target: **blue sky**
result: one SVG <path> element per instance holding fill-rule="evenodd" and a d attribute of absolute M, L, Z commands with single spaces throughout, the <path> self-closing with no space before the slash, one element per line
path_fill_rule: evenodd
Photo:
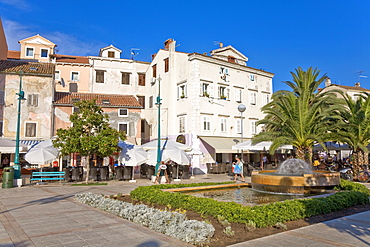
<path fill-rule="evenodd" d="M 358 72 L 363 70 L 362 75 L 369 75 L 369 78 L 360 78 L 361 86 L 370 89 L 370 1 L 366 0 L 298 0 L 228 1 L 188 0 L 184 1 L 108 0 L 103 1 L 79 0 L 48 1 L 44 0 L 0 0 L 0 13 L 7 37 L 9 49 L 19 50 L 18 40 L 39 34 L 56 43 L 60 54 L 85 55 L 98 55 L 99 49 L 111 44 L 123 50 L 122 58 L 130 58 L 130 48 L 140 48 L 135 60 L 150 61 L 152 54 L 162 47 L 165 40 L 171 37 L 177 41 L 177 51 L 204 53 L 216 49 L 215 41 L 220 41 L 237 49 L 249 58 L 248 66 L 274 73 L 274 91 L 288 88 L 282 81 L 291 80 L 290 72 L 299 66 L 305 69 L 311 66 L 318 68 L 329 76 L 333 83 L 352 86 L 358 81 Z"/>

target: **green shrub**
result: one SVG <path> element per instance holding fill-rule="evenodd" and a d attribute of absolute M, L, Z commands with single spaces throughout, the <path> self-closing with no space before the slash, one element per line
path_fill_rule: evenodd
<path fill-rule="evenodd" d="M 364 185 L 357 183 L 349 181 L 342 179 L 341 180 L 340 185 L 337 186 L 333 189 L 339 190 L 343 190 L 356 191 L 364 193 L 370 196 L 370 190 Z"/>
<path fill-rule="evenodd" d="M 176 193 L 164 191 L 160 189 L 187 187 L 191 187 L 209 185 L 218 183 L 202 183 L 200 184 L 187 184 L 165 185 L 141 186 L 131 192 L 130 194 L 132 198 L 150 203 L 157 203 L 163 205 L 169 205 L 173 208 L 182 208 L 188 210 L 192 210 L 203 215 L 209 215 L 216 218 L 221 217 L 229 222 L 240 223 L 245 224 L 249 222 L 254 222 L 257 227 L 275 226 L 278 222 L 282 223 L 293 220 L 301 219 L 315 215 L 333 212 L 356 205 L 362 205 L 370 203 L 368 195 L 363 192 L 357 191 L 362 189 L 356 186 L 351 187 L 355 191 L 346 191 L 336 193 L 327 197 L 320 198 L 298 199 L 255 206 L 251 207 L 247 206 L 243 206 L 234 202 L 224 202 L 218 201 L 208 198 L 196 197 L 180 193 Z"/>

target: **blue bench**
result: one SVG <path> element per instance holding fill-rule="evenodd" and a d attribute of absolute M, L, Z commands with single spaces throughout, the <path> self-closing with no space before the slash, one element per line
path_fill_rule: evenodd
<path fill-rule="evenodd" d="M 32 174 L 32 178 L 29 180 L 33 181 L 38 180 L 36 181 L 53 180 L 64 180 L 65 172 L 61 171 L 63 172 L 33 172 Z"/>

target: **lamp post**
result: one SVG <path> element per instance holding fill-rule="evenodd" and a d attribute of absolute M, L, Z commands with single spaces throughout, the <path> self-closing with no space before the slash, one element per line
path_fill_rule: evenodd
<path fill-rule="evenodd" d="M 160 107 L 161 103 L 160 92 L 160 84 L 161 80 L 160 75 L 157 79 L 158 83 L 158 95 L 156 100 L 156 104 L 158 108 L 158 120 L 157 118 L 158 124 L 157 123 L 158 128 L 158 132 L 157 147 L 157 161 L 155 171 L 155 176 L 158 172 L 159 166 L 160 166 L 161 158 L 161 134 L 160 123 L 161 119 L 160 114 Z"/>
<path fill-rule="evenodd" d="M 246 109 L 246 106 L 244 104 L 240 104 L 237 108 L 241 115 L 241 143 L 243 143 L 243 113 Z M 241 159 L 243 162 L 243 149 L 241 149 Z"/>
<path fill-rule="evenodd" d="M 22 81 L 23 71 L 20 71 L 20 77 L 19 92 L 15 95 L 18 95 L 18 103 L 17 120 L 16 139 L 16 144 L 15 155 L 14 164 L 16 167 L 16 168 L 20 170 L 19 163 L 19 146 L 20 142 L 19 138 L 20 134 L 20 130 L 21 104 L 21 100 L 24 100 L 24 91 L 22 91 Z"/>

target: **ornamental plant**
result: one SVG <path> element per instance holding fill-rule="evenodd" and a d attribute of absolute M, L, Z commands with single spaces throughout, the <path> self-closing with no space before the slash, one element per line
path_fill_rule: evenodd
<path fill-rule="evenodd" d="M 76 200 L 78 201 L 120 217 L 124 218 L 152 229 L 156 231 L 170 236 L 180 240 L 191 244 L 203 246 L 209 244 L 210 240 L 214 234 L 215 230 L 213 226 L 202 221 L 190 220 L 187 219 L 185 214 L 176 212 L 163 211 L 149 207 L 143 204 L 135 205 L 128 203 L 107 198 L 101 195 L 97 195 L 90 192 L 89 193 L 79 194 L 76 195 Z"/>

